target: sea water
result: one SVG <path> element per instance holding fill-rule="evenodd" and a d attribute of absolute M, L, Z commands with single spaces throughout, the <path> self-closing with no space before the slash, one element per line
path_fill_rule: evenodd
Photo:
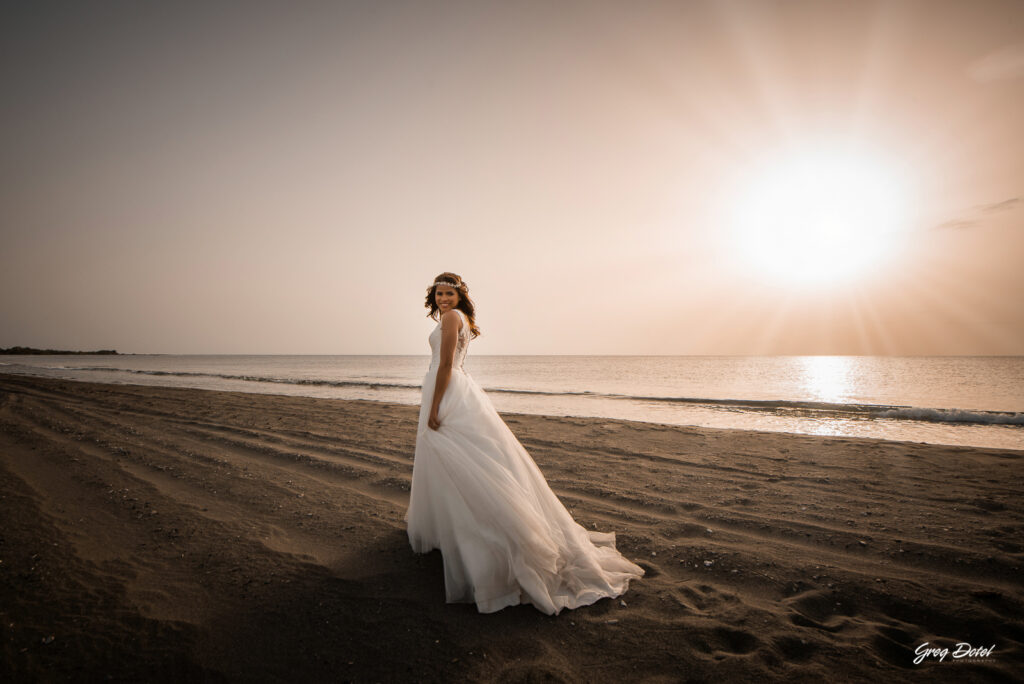
<path fill-rule="evenodd" d="M 487 391 L 498 411 L 568 416 L 591 416 L 693 426 L 828 435 L 858 436 L 965 446 L 1024 449 L 1024 357 L 897 357 L 841 356 L 740 357 L 722 356 L 471 356 L 466 359 L 466 371 Z M 426 356 L 144 355 L 76 356 L 0 356 L 0 372 L 99 382 L 139 384 L 419 404 L 421 382 L 430 358 Z"/>

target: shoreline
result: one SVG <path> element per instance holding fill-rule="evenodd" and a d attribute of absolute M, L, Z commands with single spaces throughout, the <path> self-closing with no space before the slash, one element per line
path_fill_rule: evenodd
<path fill-rule="evenodd" d="M 393 403 L 62 380 L 0 374 L 0 611 L 5 673 L 13 678 L 61 678 L 84 672 L 87 678 L 220 680 L 296 678 L 345 680 L 540 679 L 566 682 L 609 679 L 874 680 L 895 675 L 913 681 L 1021 681 L 1014 668 L 1024 654 L 1024 606 L 1020 599 L 1024 561 L 1024 451 L 647 423 L 613 419 L 501 414 L 578 521 L 589 529 L 617 532 L 618 547 L 648 571 L 624 596 L 549 618 L 527 605 L 479 616 L 471 606 L 445 604 L 440 553 L 413 555 L 403 534 L 418 407 Z M 971 662 L 911 662 L 923 642 L 997 647 L 991 655 Z"/>
<path fill-rule="evenodd" d="M 755 427 L 698 425 L 670 420 L 658 420 L 659 416 L 647 420 L 626 415 L 621 416 L 594 414 L 528 412 L 498 408 L 502 416 L 535 416 L 554 419 L 575 419 L 630 423 L 695 430 L 720 430 L 757 433 L 764 435 L 784 435 L 911 443 L 974 449 L 1018 451 L 1024 453 L 1024 444 L 1018 439 L 1010 440 L 1011 445 L 1003 445 L 1004 438 L 986 441 L 975 436 L 970 443 L 960 434 L 955 438 L 937 436 L 933 439 L 918 439 L 929 433 L 913 434 L 904 438 L 842 432 L 838 434 L 818 434 L 814 432 L 789 429 L 785 426 L 771 427 Z M 155 382 L 128 382 L 52 377 L 31 374 L 9 373 L 12 377 L 25 377 L 103 385 L 181 389 L 193 389 L 201 391 L 240 393 L 249 395 L 323 399 L 337 401 L 363 401 L 386 406 L 418 407 L 419 401 L 396 401 L 392 399 L 333 397 L 281 391 L 276 385 L 289 385 L 284 381 L 271 383 L 264 387 L 242 387 L 236 388 L 168 385 Z M 829 403 L 777 400 L 645 398 L 658 404 L 682 403 L 695 405 L 710 404 L 749 406 L 762 404 L 794 406 L 800 409 Z M 1024 427 L 1003 425 L 998 423 L 967 423 L 954 419 L 950 421 L 923 422 L 924 426 L 937 429 L 1007 429 L 1013 431 L 1015 437 Z M 878 404 L 851 404 L 852 409 L 897 410 L 980 413 L 1018 415 L 1011 411 L 998 411 L 986 409 L 916 409 L 910 406 L 893 406 Z M 497 407 L 502 407 L 505 390 L 485 390 Z M 404 388 L 419 395 L 419 385 Z M 608 399 L 619 399 L 610 395 Z"/>

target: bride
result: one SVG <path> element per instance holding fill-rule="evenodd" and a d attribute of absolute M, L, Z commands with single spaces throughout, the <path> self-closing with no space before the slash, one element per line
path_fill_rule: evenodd
<path fill-rule="evenodd" d="M 438 325 L 428 338 L 433 356 L 423 384 L 409 507 L 406 516 L 408 537 L 415 553 L 442 550 L 447 602 L 475 602 L 480 613 L 489 613 L 526 602 L 551 615 L 625 593 L 630 580 L 642 576 L 644 571 L 615 550 L 615 533 L 589 532 L 576 523 L 548 485 L 537 466 L 494 409 L 487 396 L 462 368 L 470 339 L 480 334 L 466 283 L 457 274 L 446 272 L 438 276 L 428 290 L 426 305 Z"/>

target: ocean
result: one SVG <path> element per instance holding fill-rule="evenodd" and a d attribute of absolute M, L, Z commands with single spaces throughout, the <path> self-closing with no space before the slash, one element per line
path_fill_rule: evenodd
<path fill-rule="evenodd" d="M 470 356 L 464 368 L 487 391 L 498 411 L 566 416 L 591 416 L 704 427 L 860 437 L 979 447 L 1024 449 L 1024 357 L 895 357 L 833 356 L 749 357 L 711 356 Z M 144 355 L 0 356 L 0 372 L 80 380 L 419 404 L 421 382 L 429 362 L 429 356 Z"/>

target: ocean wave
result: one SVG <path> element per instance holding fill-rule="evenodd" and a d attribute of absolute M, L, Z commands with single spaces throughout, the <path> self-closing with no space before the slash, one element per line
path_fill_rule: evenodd
<path fill-rule="evenodd" d="M 517 388 L 485 387 L 486 392 L 501 393 L 518 394 L 540 396 L 584 396 L 607 397 L 617 398 L 624 395 L 618 395 L 604 394 L 591 391 L 557 391 L 535 390 L 521 389 Z"/>
<path fill-rule="evenodd" d="M 1024 426 L 1024 413 L 976 410 L 932 408 L 867 404 L 774 400 L 715 399 L 677 397 L 633 397 L 638 400 L 664 402 L 674 402 L 718 407 L 734 410 L 763 411 L 781 414 L 858 419 L 883 419 L 938 423 L 947 423 Z"/>
<path fill-rule="evenodd" d="M 409 389 L 420 389 L 420 384 L 392 383 L 375 381 L 337 380 L 302 378 L 292 378 L 254 375 L 215 373 L 196 371 L 172 371 L 141 369 L 133 369 L 99 366 L 62 366 L 46 368 L 64 370 L 120 372 L 124 373 L 155 376 L 192 377 L 202 377 L 253 382 L 298 385 L 337 387 L 364 387 L 372 389 L 386 388 Z"/>
<path fill-rule="evenodd" d="M 643 401 L 675 403 L 698 404 L 759 410 L 804 410 L 833 411 L 847 413 L 869 413 L 873 410 L 899 408 L 890 406 L 863 404 L 837 403 L 794 400 L 781 400 L 727 399 L 692 397 L 639 396 L 625 395 L 608 395 L 616 397 L 626 398 Z"/>
<path fill-rule="evenodd" d="M 925 422 L 989 424 L 1024 426 L 1024 413 L 981 411 L 971 411 L 959 409 L 941 409 L 906 407 L 879 412 L 879 416 L 885 418 L 921 421 Z"/>
<path fill-rule="evenodd" d="M 115 372 L 155 376 L 202 377 L 283 384 L 340 387 L 363 387 L 373 389 L 387 388 L 402 389 L 421 389 L 421 384 L 385 382 L 370 380 L 337 380 L 277 377 L 273 376 L 214 373 L 197 371 L 174 371 L 120 368 L 107 366 L 63 366 L 38 366 L 53 370 Z M 617 395 L 605 395 L 588 391 L 553 391 L 507 388 L 496 388 L 486 387 L 486 392 L 544 396 L 599 396 L 614 397 Z"/>

